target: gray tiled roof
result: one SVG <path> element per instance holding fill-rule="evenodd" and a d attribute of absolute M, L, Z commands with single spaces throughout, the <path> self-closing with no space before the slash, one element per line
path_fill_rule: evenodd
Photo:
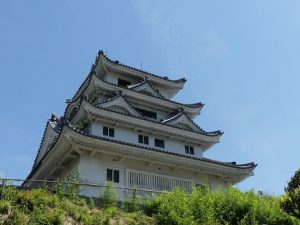
<path fill-rule="evenodd" d="M 161 124 L 167 126 L 174 127 L 178 129 L 185 130 L 192 132 L 201 134 L 207 136 L 218 136 L 223 134 L 223 132 L 219 131 L 207 132 L 202 129 L 192 121 L 200 130 L 199 132 L 175 126 L 167 124 L 161 121 L 157 121 L 150 119 L 149 119 L 146 117 L 138 117 L 133 115 L 127 114 L 113 110 L 105 108 L 101 108 L 101 109 L 112 112 L 125 115 L 131 117 L 138 118 L 138 119 L 150 121 L 154 123 Z M 89 104 L 96 108 L 100 108 L 99 107 L 97 103 L 95 104 L 89 101 L 88 99 L 81 97 L 79 101 L 78 102 L 78 106 L 77 104 L 76 108 L 78 111 L 83 100 L 87 101 Z M 112 100 L 116 98 L 117 97 L 111 97 Z M 71 120 L 72 118 L 73 117 L 69 118 Z M 74 115 L 76 114 L 75 112 Z"/>
<path fill-rule="evenodd" d="M 136 144 L 128 143 L 123 141 L 108 139 L 110 138 L 101 137 L 88 134 L 78 129 L 74 126 L 70 124 L 70 122 L 66 119 L 62 117 L 62 125 L 58 134 L 52 143 L 49 147 L 44 155 L 40 161 L 36 164 L 34 164 L 30 173 L 26 179 L 27 180 L 31 178 L 35 171 L 39 168 L 43 161 L 48 155 L 56 144 L 58 140 L 59 139 L 64 127 L 67 127 L 71 129 L 77 133 L 83 135 L 87 137 L 93 138 L 105 141 L 121 144 L 129 146 L 136 147 L 152 151 L 160 152 L 166 154 L 174 155 L 179 157 L 188 158 L 209 163 L 220 165 L 233 168 L 242 169 L 249 169 L 254 168 L 258 165 L 253 162 L 244 164 L 236 164 L 236 162 L 224 162 L 216 160 L 214 160 L 206 158 L 201 158 L 189 155 L 187 155 L 171 152 L 165 151 L 157 148 L 153 148 L 140 145 Z"/>
<path fill-rule="evenodd" d="M 147 71 L 145 71 L 129 66 L 121 63 L 117 60 L 114 61 L 106 56 L 102 50 L 101 49 L 98 53 L 97 58 L 96 56 L 95 64 L 97 64 L 99 59 L 101 55 L 106 58 L 109 62 L 116 64 L 117 64 L 126 68 L 127 68 L 140 72 L 144 73 L 151 76 L 176 83 L 182 83 L 186 82 L 186 79 L 184 78 L 179 79 L 175 80 L 172 80 L 170 79 L 166 76 L 160 76 Z"/>

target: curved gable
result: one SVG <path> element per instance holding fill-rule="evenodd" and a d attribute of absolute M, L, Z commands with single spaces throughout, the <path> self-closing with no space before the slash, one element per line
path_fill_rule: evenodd
<path fill-rule="evenodd" d="M 200 132 L 202 131 L 197 125 L 192 122 L 190 118 L 189 118 L 183 113 L 178 113 L 178 114 L 168 119 L 162 121 L 162 123 L 166 123 L 167 124 L 176 126 L 181 128 L 188 129 L 193 131 Z"/>
<path fill-rule="evenodd" d="M 142 116 L 125 100 L 123 96 L 119 93 L 118 95 L 114 97 L 103 102 L 98 103 L 97 106 L 99 106 L 103 108 L 111 109 L 111 110 L 119 112 L 124 114 L 128 114 L 140 117 Z"/>
<path fill-rule="evenodd" d="M 129 89 L 139 92 L 140 92 L 144 93 L 149 94 L 156 97 L 163 98 L 163 97 L 159 92 L 159 91 L 154 88 L 147 80 L 144 81 L 138 84 L 129 86 Z"/>

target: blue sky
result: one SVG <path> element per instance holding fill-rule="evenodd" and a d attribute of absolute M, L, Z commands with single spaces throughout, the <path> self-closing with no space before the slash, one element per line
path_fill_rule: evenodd
<path fill-rule="evenodd" d="M 219 129 L 225 132 L 220 142 L 207 152 L 205 156 L 214 159 L 244 163 L 252 161 L 259 163 L 254 175 L 237 186 L 243 190 L 253 188 L 272 194 L 282 194 L 284 186 L 300 165 L 299 141 L 300 95 L 300 1 L 257 0 L 249 1 L 103 1 L 96 0 L 82 1 L 69 0 L 43 1 L 0 1 L 0 92 L 1 96 L 0 125 L 0 174 L 6 174 L 10 177 L 25 178 L 29 172 L 38 149 L 46 122 L 52 112 L 62 114 L 66 105 L 64 100 L 71 98 L 89 71 L 98 50 L 103 49 L 112 58 L 129 65 L 139 68 L 142 60 L 143 69 L 175 79 L 184 77 L 188 79 L 184 89 L 174 99 L 187 103 L 202 101 L 205 106 L 200 116 L 194 120 L 204 129 L 208 131 Z"/>

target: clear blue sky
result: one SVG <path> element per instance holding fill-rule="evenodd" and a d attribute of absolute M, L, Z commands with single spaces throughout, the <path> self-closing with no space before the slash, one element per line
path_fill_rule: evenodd
<path fill-rule="evenodd" d="M 254 175 L 237 186 L 243 190 L 253 188 L 272 194 L 282 194 L 284 186 L 300 165 L 299 131 L 300 107 L 300 1 L 279 1 L 274 0 L 232 1 L 101 1 L 97 0 L 79 1 L 71 0 L 39 1 L 41 0 L 21 1 L 0 1 L 0 91 L 1 99 L 0 122 L 0 174 L 6 174 L 10 177 L 25 178 L 30 171 L 41 139 L 46 122 L 52 112 L 62 114 L 66 105 L 64 100 L 71 98 L 89 71 L 98 50 L 103 49 L 111 58 L 138 68 L 143 61 L 143 69 L 175 79 L 183 76 L 189 79 L 184 89 L 175 99 L 187 103 L 201 101 L 206 104 L 201 114 L 195 121 L 204 129 L 208 131 L 219 129 L 225 132 L 220 142 L 207 152 L 205 156 L 210 158 L 241 163 L 252 161 L 259 163 Z"/>

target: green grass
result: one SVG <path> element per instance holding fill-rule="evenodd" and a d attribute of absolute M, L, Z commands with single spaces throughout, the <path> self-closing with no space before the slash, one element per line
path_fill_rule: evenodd
<path fill-rule="evenodd" d="M 189 195 L 179 189 L 175 189 L 172 193 L 166 193 L 146 199 L 142 199 L 134 194 L 129 200 L 129 202 L 119 205 L 115 200 L 115 193 L 111 192 L 111 185 L 110 189 L 100 195 L 103 199 L 98 204 L 59 189 L 56 194 L 50 192 L 45 189 L 25 190 L 16 190 L 11 187 L 6 187 L 2 200 L 0 200 L 0 224 L 8 225 L 20 225 L 24 224 L 35 225 L 40 224 L 44 225 L 51 224 L 85 224 L 89 225 L 108 224 L 175 224 L 188 225 L 192 224 L 219 225 L 227 224 L 234 225 L 254 225 L 258 224 L 279 225 L 300 225 L 299 220 L 284 213 L 280 208 L 281 197 L 259 195 L 253 191 L 246 192 L 242 192 L 234 188 L 231 188 L 225 192 L 221 190 L 212 191 L 204 187 L 196 189 Z"/>
<path fill-rule="evenodd" d="M 76 197 L 70 198 L 68 195 L 56 194 L 50 192 L 44 189 L 26 190 L 20 190 L 18 191 L 12 188 L 6 188 L 4 195 L 4 199 L 0 200 L 0 224 L 7 225 L 20 225 L 24 224 L 35 225 L 47 225 L 53 224 L 57 225 L 66 224 L 85 224 L 89 225 L 112 224 L 155 224 L 154 219 L 139 212 L 128 213 L 115 206 L 103 207 L 97 207 L 91 202 L 87 202 L 86 198 Z"/>

